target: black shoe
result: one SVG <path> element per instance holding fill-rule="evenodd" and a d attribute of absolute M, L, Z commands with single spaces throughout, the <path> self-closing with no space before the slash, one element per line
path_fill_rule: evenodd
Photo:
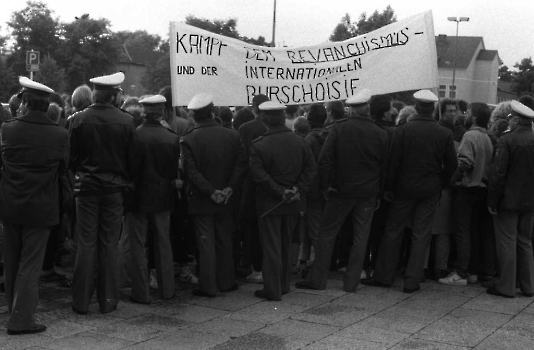
<path fill-rule="evenodd" d="M 361 284 L 368 286 L 378 287 L 383 288 L 390 288 L 392 284 L 388 284 L 380 282 L 371 278 L 372 279 L 365 279 L 361 280 Z"/>
<path fill-rule="evenodd" d="M 521 294 L 526 297 L 534 297 L 534 293 L 532 293 L 522 292 Z"/>
<path fill-rule="evenodd" d="M 298 281 L 300 282 L 296 282 L 295 287 L 298 289 L 317 290 L 320 290 L 317 288 L 315 288 L 307 283 L 306 281 Z"/>
<path fill-rule="evenodd" d="M 239 289 L 239 285 L 236 283 L 234 283 L 231 287 L 225 290 L 220 291 L 223 292 L 230 292 L 235 291 Z"/>
<path fill-rule="evenodd" d="M 420 291 L 421 287 L 419 286 L 416 288 L 412 288 L 414 289 L 408 288 L 403 288 L 403 293 L 405 293 L 409 294 L 414 293 L 418 291 Z"/>
<path fill-rule="evenodd" d="M 43 275 L 40 276 L 40 280 L 44 282 L 58 282 L 63 281 L 67 279 L 67 277 L 63 275 L 58 273 L 54 270 L 50 270 L 52 271 L 47 272 L 47 274 Z"/>
<path fill-rule="evenodd" d="M 485 281 L 481 282 L 481 286 L 485 287 L 486 288 L 495 288 L 496 283 L 497 284 L 498 279 L 499 278 L 495 277 L 494 278 L 488 281 Z"/>
<path fill-rule="evenodd" d="M 513 298 L 516 296 L 512 296 L 506 295 L 497 291 L 494 287 L 487 289 L 486 293 L 491 295 L 503 297 L 508 298 Z"/>
<path fill-rule="evenodd" d="M 37 324 L 35 326 L 29 329 L 23 330 L 13 330 L 7 329 L 7 334 L 10 335 L 20 335 L 31 334 L 40 333 L 46 331 L 47 327 L 45 325 Z"/>
<path fill-rule="evenodd" d="M 129 300 L 134 303 L 146 305 L 149 305 L 150 303 L 150 301 L 146 302 L 142 302 L 135 299 L 131 297 L 130 296 Z"/>
<path fill-rule="evenodd" d="M 269 298 L 263 290 L 256 290 L 254 294 L 255 297 L 262 299 L 273 301 L 281 301 L 281 299 L 277 299 Z"/>
<path fill-rule="evenodd" d="M 216 294 L 206 293 L 202 291 L 199 289 L 194 289 L 193 291 L 192 289 L 192 294 L 196 296 L 200 296 L 204 297 L 215 298 L 216 296 Z"/>
<path fill-rule="evenodd" d="M 72 310 L 76 313 L 80 315 L 85 315 L 89 312 L 87 311 L 82 311 L 78 310 L 73 306 L 72 305 Z"/>

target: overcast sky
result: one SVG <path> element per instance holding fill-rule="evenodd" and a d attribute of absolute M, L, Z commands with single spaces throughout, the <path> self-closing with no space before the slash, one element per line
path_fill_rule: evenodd
<path fill-rule="evenodd" d="M 447 21 L 447 16 L 469 17 L 471 21 L 459 23 L 459 36 L 482 36 L 487 50 L 498 50 L 501 60 L 511 68 L 514 64 L 522 59 L 534 55 L 534 0 L 448 0 L 442 1 L 384 0 L 363 1 L 353 0 L 276 0 L 276 34 L 275 39 L 277 46 L 285 45 L 290 46 L 313 45 L 326 41 L 345 13 L 349 13 L 355 22 L 363 11 L 369 15 L 376 10 L 382 11 L 390 4 L 399 20 L 432 9 L 435 34 L 455 35 L 457 23 Z M 114 31 L 143 29 L 152 34 L 158 34 L 164 38 L 168 37 L 169 21 L 183 22 L 188 14 L 211 20 L 235 18 L 237 22 L 237 30 L 242 35 L 255 38 L 261 35 L 271 42 L 272 35 L 274 0 L 137 0 L 121 1 L 95 0 L 76 2 L 69 0 L 46 0 L 48 6 L 60 20 L 70 22 L 76 17 L 88 12 L 92 18 L 106 18 L 110 20 Z M 13 12 L 25 9 L 25 2 L 20 0 L 3 2 L 0 14 L 0 24 L 2 33 L 6 33 L 7 27 L 6 23 Z"/>

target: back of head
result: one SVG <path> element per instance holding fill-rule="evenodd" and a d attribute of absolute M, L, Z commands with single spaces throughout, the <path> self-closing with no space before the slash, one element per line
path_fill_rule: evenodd
<path fill-rule="evenodd" d="M 485 103 L 477 102 L 475 102 L 468 105 L 467 109 L 471 109 L 472 114 L 476 117 L 476 124 L 481 127 L 483 128 L 487 128 L 490 118 L 491 114 L 491 110 L 489 106 Z"/>
<path fill-rule="evenodd" d="M 46 113 L 50 104 L 49 96 L 44 96 L 31 92 L 24 92 L 22 95 L 22 104 L 26 106 L 28 110 L 38 111 Z"/>
<path fill-rule="evenodd" d="M 138 97 L 134 96 L 127 96 L 124 100 L 123 104 L 122 104 L 121 108 L 125 110 L 129 107 L 132 106 L 140 106 L 141 104 L 139 103 L 140 99 Z"/>
<path fill-rule="evenodd" d="M 534 110 L 534 99 L 533 97 L 528 95 L 523 95 L 525 96 L 522 96 L 517 100 L 521 103 L 531 109 Z"/>
<path fill-rule="evenodd" d="M 233 114 L 230 108 L 226 106 L 223 106 L 219 108 L 219 113 L 218 115 L 222 122 L 222 125 L 226 127 L 231 127 L 232 124 Z"/>
<path fill-rule="evenodd" d="M 94 90 L 93 95 L 93 100 L 95 103 L 108 104 L 112 103 L 110 104 L 121 105 L 118 102 L 119 91 L 115 90 L 107 89 L 109 90 Z"/>
<path fill-rule="evenodd" d="M 127 112 L 132 116 L 134 123 L 136 127 L 140 125 L 143 121 L 143 116 L 142 118 L 143 111 L 143 107 L 140 105 L 131 105 L 124 109 Z"/>
<path fill-rule="evenodd" d="M 370 106 L 370 114 L 374 120 L 381 120 L 385 118 L 385 114 L 391 110 L 391 100 L 389 96 L 385 95 L 374 95 L 369 102 Z"/>
<path fill-rule="evenodd" d="M 301 116 L 296 118 L 295 117 L 295 121 L 293 125 L 293 131 L 297 134 L 304 137 L 305 136 L 311 131 L 310 123 L 309 122 L 305 117 Z"/>
<path fill-rule="evenodd" d="M 296 115 L 299 111 L 299 106 L 297 105 L 288 105 L 286 109 L 286 116 L 289 118 L 294 118 L 298 115 Z"/>
<path fill-rule="evenodd" d="M 79 111 L 85 109 L 93 103 L 93 94 L 89 86 L 85 85 L 78 86 L 74 91 L 71 98 L 71 102 L 73 107 L 75 111 Z"/>
<path fill-rule="evenodd" d="M 327 116 L 326 108 L 321 104 L 312 104 L 309 108 L 307 114 L 307 119 L 312 129 L 319 128 L 323 127 L 325 122 L 326 122 Z"/>
<path fill-rule="evenodd" d="M 22 100 L 15 94 L 16 95 L 12 95 L 9 101 L 9 108 L 12 116 L 14 119 L 17 115 L 17 111 L 20 105 Z"/>
<path fill-rule="evenodd" d="M 236 115 L 233 120 L 233 129 L 238 130 L 241 125 L 245 123 L 254 119 L 254 115 L 249 107 L 239 109 L 236 113 Z"/>
<path fill-rule="evenodd" d="M 342 119 L 346 116 L 345 115 L 344 105 L 342 101 L 331 101 L 326 104 L 326 110 L 328 114 L 329 112 L 331 116 L 334 121 Z"/>
<path fill-rule="evenodd" d="M 62 110 L 63 109 L 59 106 L 54 102 L 50 103 L 50 104 L 46 113 L 49 119 L 56 123 L 59 121 L 61 114 Z"/>
<path fill-rule="evenodd" d="M 500 102 L 492 112 L 490 118 L 493 123 L 500 119 L 507 120 L 510 113 L 512 113 L 512 109 L 510 101 L 503 101 L 505 102 Z"/>
<path fill-rule="evenodd" d="M 405 107 L 401 109 L 397 117 L 396 121 L 396 125 L 401 125 L 409 121 L 409 120 L 417 115 L 417 112 L 415 108 L 411 106 L 405 106 Z"/>

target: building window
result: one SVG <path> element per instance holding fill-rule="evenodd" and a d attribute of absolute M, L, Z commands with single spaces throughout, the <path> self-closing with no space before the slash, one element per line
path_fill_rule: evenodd
<path fill-rule="evenodd" d="M 449 85 L 449 98 L 455 99 L 456 97 L 456 85 Z"/>
<path fill-rule="evenodd" d="M 446 96 L 446 87 L 447 89 L 446 85 L 439 85 L 439 97 L 441 98 L 445 98 Z"/>

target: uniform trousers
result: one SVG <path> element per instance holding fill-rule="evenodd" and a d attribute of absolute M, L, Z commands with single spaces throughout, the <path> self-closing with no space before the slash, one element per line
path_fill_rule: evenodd
<path fill-rule="evenodd" d="M 126 219 L 123 217 L 121 231 L 119 242 L 119 288 L 126 288 L 131 287 L 131 263 L 130 240 L 130 236 L 126 226 Z"/>
<path fill-rule="evenodd" d="M 152 230 L 154 235 L 153 240 L 155 265 L 158 284 L 159 295 L 163 299 L 169 299 L 174 297 L 175 293 L 175 283 L 174 274 L 173 257 L 169 234 L 170 220 L 170 211 L 161 211 L 163 212 L 143 213 L 128 212 L 126 216 L 126 229 L 129 234 L 131 260 L 130 264 L 131 268 L 131 274 L 132 288 L 131 297 L 136 301 L 143 303 L 150 303 L 149 286 L 149 273 L 146 248 L 147 236 L 149 221 L 153 223 L 154 230 Z"/>
<path fill-rule="evenodd" d="M 290 292 L 291 262 L 291 244 L 292 236 L 299 219 L 299 213 L 294 214 L 276 215 L 268 215 L 259 219 L 259 230 L 263 255 L 263 267 L 264 293 L 267 298 L 273 300 L 281 300 L 281 295 Z"/>
<path fill-rule="evenodd" d="M 116 309 L 119 299 L 118 282 L 119 284 L 118 246 L 123 210 L 123 194 L 118 192 L 113 194 L 80 196 L 76 198 L 77 220 L 76 230 L 77 250 L 73 276 L 73 308 L 80 312 L 87 312 L 94 291 L 95 277 L 95 265 L 97 268 L 97 299 L 102 313 L 110 312 Z"/>
<path fill-rule="evenodd" d="M 307 202 L 306 213 L 307 229 L 308 241 L 303 241 L 303 253 L 302 260 L 309 260 L 311 257 L 311 247 L 313 247 L 315 253 L 317 249 L 316 246 L 319 235 L 320 226 L 324 210 L 325 204 L 325 200 L 310 200 Z M 309 243 L 310 247 L 307 247 Z"/>
<path fill-rule="evenodd" d="M 327 281 L 332 254 L 338 233 L 349 214 L 353 224 L 353 243 L 351 248 L 344 278 L 344 289 L 350 292 L 355 290 L 359 283 L 364 260 L 372 220 L 376 204 L 376 196 L 366 198 L 332 198 L 327 202 L 321 224 L 318 239 L 316 245 L 316 255 L 311 269 L 307 277 L 307 283 L 314 288 L 319 289 L 325 289 Z"/>
<path fill-rule="evenodd" d="M 412 229 L 410 253 L 405 275 L 404 287 L 407 289 L 417 289 L 424 274 L 424 265 L 431 238 L 431 231 L 434 217 L 439 197 L 439 193 L 434 196 L 421 199 L 395 198 L 391 205 L 383 238 L 381 244 L 374 274 L 374 279 L 385 284 L 393 284 L 399 259 L 405 229 L 412 219 Z"/>
<path fill-rule="evenodd" d="M 500 276 L 494 289 L 501 293 L 513 297 L 516 293 L 516 278 L 518 278 L 520 290 L 524 293 L 534 293 L 534 263 L 532 243 L 532 231 L 534 223 L 534 213 L 525 213 L 507 210 L 498 210 L 498 215 L 494 216 L 494 220 L 496 244 L 497 256 L 500 269 Z"/>
<path fill-rule="evenodd" d="M 213 295 L 218 291 L 227 291 L 235 284 L 235 271 L 233 261 L 232 242 L 233 219 L 231 210 L 226 210 L 221 212 L 212 214 L 198 214 L 194 215 L 197 244 L 199 252 L 199 290 L 204 293 Z"/>
<path fill-rule="evenodd" d="M 35 324 L 34 315 L 37 307 L 39 296 L 39 280 L 47 242 L 50 231 L 49 227 L 42 227 L 38 228 L 15 224 L 4 221 L 4 233 L 3 248 L 4 254 L 4 278 L 6 298 L 10 315 L 7 325 L 7 328 L 11 330 L 22 330 L 31 329 Z"/>

